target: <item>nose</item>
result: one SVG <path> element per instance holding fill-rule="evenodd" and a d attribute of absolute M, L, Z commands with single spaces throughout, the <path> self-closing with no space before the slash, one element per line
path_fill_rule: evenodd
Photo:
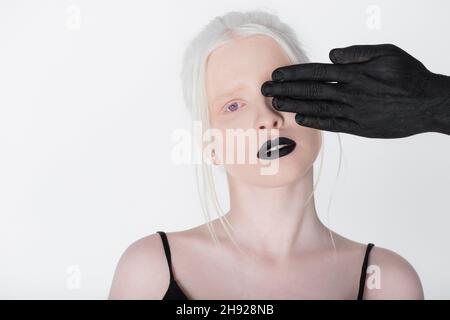
<path fill-rule="evenodd" d="M 263 100 L 263 107 L 259 108 L 258 116 L 257 121 L 257 129 L 279 129 L 283 125 L 284 119 L 281 113 L 274 109 L 272 105 L 272 98 L 264 97 Z"/>

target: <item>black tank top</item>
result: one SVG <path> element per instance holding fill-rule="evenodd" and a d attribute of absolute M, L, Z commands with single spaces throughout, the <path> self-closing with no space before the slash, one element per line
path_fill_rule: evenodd
<path fill-rule="evenodd" d="M 170 275 L 170 281 L 169 286 L 162 300 L 190 300 L 180 287 L 174 277 L 172 268 L 170 248 L 166 234 L 162 231 L 156 231 L 160 234 L 162 241 L 167 261 Z M 370 251 L 374 245 L 373 243 L 369 243 L 366 248 L 366 250 L 363 262 L 362 267 L 359 285 L 357 300 L 362 300 L 363 298 L 365 284 L 366 278 L 366 272 L 368 265 L 368 260 Z"/>

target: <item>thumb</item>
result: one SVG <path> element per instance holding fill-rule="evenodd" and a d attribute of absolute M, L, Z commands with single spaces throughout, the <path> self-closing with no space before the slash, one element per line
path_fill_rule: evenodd
<path fill-rule="evenodd" d="M 355 45 L 347 47 L 341 48 L 336 48 L 332 49 L 329 53 L 329 57 L 332 62 L 337 64 L 359 63 L 368 61 L 372 59 L 392 52 L 398 50 L 398 47 L 392 44 L 380 44 L 378 45 Z"/>

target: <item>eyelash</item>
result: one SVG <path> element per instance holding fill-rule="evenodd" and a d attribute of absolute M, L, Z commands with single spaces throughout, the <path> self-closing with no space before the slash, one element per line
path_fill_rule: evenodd
<path fill-rule="evenodd" d="M 228 113 L 232 113 L 236 111 L 237 110 L 231 111 L 229 111 L 228 108 L 230 106 L 237 103 L 238 102 L 233 102 L 229 104 L 224 107 L 225 111 L 224 112 Z"/>

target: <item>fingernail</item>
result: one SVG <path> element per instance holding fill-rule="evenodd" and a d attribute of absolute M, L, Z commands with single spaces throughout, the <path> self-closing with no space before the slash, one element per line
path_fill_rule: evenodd
<path fill-rule="evenodd" d="M 330 56 L 330 60 L 340 59 L 338 58 L 340 58 L 342 53 L 340 49 L 333 49 L 332 51 L 331 49 Z"/>
<path fill-rule="evenodd" d="M 262 94 L 267 96 L 271 94 L 271 89 L 272 91 L 273 85 L 270 83 L 264 83 L 261 89 Z"/>
<path fill-rule="evenodd" d="M 284 76 L 282 71 L 278 70 L 276 70 L 272 75 L 272 79 L 275 81 L 279 81 L 283 80 Z"/>
<path fill-rule="evenodd" d="M 275 109 L 280 110 L 280 104 L 278 98 L 273 98 L 272 101 L 272 105 Z"/>

